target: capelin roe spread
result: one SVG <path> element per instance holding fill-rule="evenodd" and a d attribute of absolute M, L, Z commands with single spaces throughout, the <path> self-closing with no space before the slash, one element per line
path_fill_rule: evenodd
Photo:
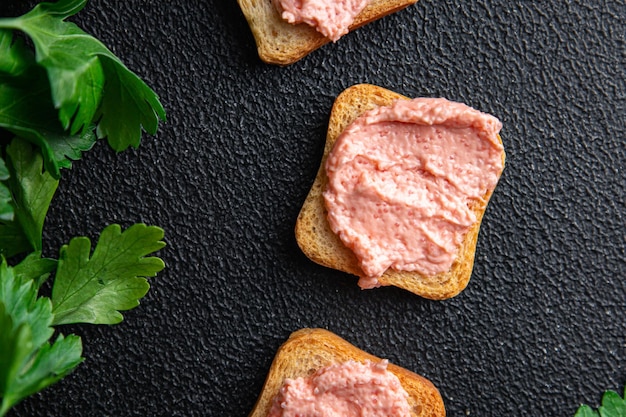
<path fill-rule="evenodd" d="M 379 287 L 378 278 L 389 268 L 400 271 L 414 271 L 430 276 L 450 270 L 467 230 L 478 220 L 471 204 L 480 201 L 495 188 L 503 168 L 503 148 L 498 136 L 502 123 L 493 116 L 477 111 L 466 105 L 441 98 L 419 98 L 411 100 L 399 100 L 390 106 L 377 108 L 365 113 L 348 126 L 337 139 L 325 165 L 328 181 L 324 197 L 331 229 L 356 256 L 363 272 L 358 284 L 363 288 Z"/>
<path fill-rule="evenodd" d="M 274 0 L 274 4 L 281 14 L 283 19 L 292 24 L 305 23 L 313 27 L 319 32 L 334 42 L 347 33 L 356 16 L 367 6 L 369 0 Z"/>
<path fill-rule="evenodd" d="M 362 363 L 349 361 L 324 367 L 310 377 L 293 379 L 286 379 L 274 400 L 268 417 L 355 417 L 359 416 L 378 417 L 410 417 L 410 408 L 408 402 L 408 395 L 395 375 L 387 370 L 388 360 L 374 363 L 369 361 Z"/>

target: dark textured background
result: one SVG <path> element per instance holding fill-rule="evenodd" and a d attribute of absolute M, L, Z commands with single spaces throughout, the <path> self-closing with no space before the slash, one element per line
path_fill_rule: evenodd
<path fill-rule="evenodd" d="M 111 327 L 79 326 L 62 329 L 83 336 L 85 361 L 70 377 L 15 407 L 11 416 L 245 416 L 252 409 L 276 349 L 294 330 L 308 326 L 327 328 L 366 350 L 430 378 L 441 391 L 449 416 L 572 416 L 581 402 L 597 405 L 604 389 L 622 390 L 626 381 L 626 167 L 625 48 L 626 6 L 622 0 L 589 1 L 423 0 L 410 8 L 362 28 L 285 69 L 260 63 L 246 22 L 235 0 L 156 1 L 152 0 L 94 0 L 73 21 L 99 38 L 159 93 L 169 116 L 155 137 L 145 136 L 140 149 L 115 155 L 103 142 L 65 173 L 44 229 L 48 256 L 75 235 L 95 237 L 107 224 L 143 222 L 164 227 L 168 246 L 160 254 L 169 267 L 152 281 L 152 289 L 139 308 L 126 314 L 124 323 Z M 354 277 L 317 266 L 301 255 L 292 233 L 296 217 L 319 166 L 331 102 L 345 87 L 362 82 L 374 83 L 409 96 L 445 96 L 500 117 L 508 164 L 487 210 L 481 231 L 473 277 L 467 289 L 454 299 L 442 302 L 428 301 L 393 287 L 361 292 Z M 32 5 L 15 0 L 2 0 L 1 14 L 21 13 Z"/>

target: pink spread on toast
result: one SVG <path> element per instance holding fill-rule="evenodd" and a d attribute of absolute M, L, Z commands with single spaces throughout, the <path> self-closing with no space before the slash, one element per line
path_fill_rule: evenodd
<path fill-rule="evenodd" d="M 503 147 L 497 136 L 502 126 L 498 119 L 462 104 L 439 98 L 420 98 L 411 100 L 399 100 L 389 107 L 381 107 L 368 111 L 348 126 L 338 138 L 326 162 L 329 183 L 324 195 L 330 226 L 346 246 L 355 253 L 363 273 L 359 281 L 360 288 L 373 288 L 379 286 L 378 278 L 389 268 L 400 271 L 415 271 L 428 276 L 449 271 L 467 231 L 477 220 L 472 204 L 480 201 L 495 188 L 503 167 Z"/>
<path fill-rule="evenodd" d="M 349 29 L 355 18 L 366 6 L 370 0 L 274 0 L 274 4 L 281 13 L 281 17 L 289 23 L 294 24 L 305 23 L 313 27 L 322 34 L 333 41 L 337 41 L 340 37 L 348 33 Z"/>
<path fill-rule="evenodd" d="M 274 401 L 268 417 L 350 417 L 354 416 L 383 417 L 410 417 L 410 408 L 407 399 L 408 395 L 401 385 L 399 379 L 387 369 L 388 362 L 386 360 L 376 363 L 368 361 L 362 363 L 351 361 L 322 368 L 308 378 L 286 379 Z"/>

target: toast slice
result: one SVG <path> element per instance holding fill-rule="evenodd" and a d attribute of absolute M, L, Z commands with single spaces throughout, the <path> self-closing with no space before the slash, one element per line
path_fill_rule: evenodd
<path fill-rule="evenodd" d="M 357 259 L 351 250 L 345 246 L 338 236 L 332 231 L 328 222 L 323 193 L 329 181 L 325 169 L 326 160 L 337 138 L 348 125 L 363 113 L 378 106 L 387 106 L 399 99 L 409 99 L 401 95 L 383 88 L 366 84 L 360 84 L 348 88 L 337 97 L 331 111 L 326 142 L 322 159 L 316 178 L 299 214 L 296 224 L 295 233 L 298 244 L 307 257 L 318 264 L 358 276 L 363 275 Z M 450 298 L 458 294 L 467 286 L 472 272 L 478 235 L 482 218 L 492 193 L 491 190 L 471 207 L 475 213 L 477 220 L 466 233 L 463 243 L 450 270 L 433 276 L 427 276 L 414 272 L 388 270 L 378 280 L 383 287 L 390 285 L 405 289 L 425 298 L 439 300 Z M 506 155 L 502 152 L 503 164 Z"/>
<path fill-rule="evenodd" d="M 311 329 L 305 328 L 292 333 L 288 339 L 279 349 L 274 359 L 260 395 L 249 417 L 266 417 L 271 409 L 273 399 L 278 393 L 285 379 L 310 376 L 322 367 L 351 360 L 362 362 L 369 360 L 373 362 L 378 362 L 382 360 L 358 348 L 331 332 L 323 329 Z M 403 368 L 389 363 L 387 369 L 398 377 L 402 386 L 409 395 L 408 399 L 412 417 L 445 417 L 445 408 L 441 395 L 435 386 L 427 379 Z"/>
<path fill-rule="evenodd" d="M 261 60 L 269 64 L 286 65 L 292 64 L 323 45 L 331 41 L 306 23 L 294 25 L 282 20 L 280 13 L 271 0 L 237 0 L 250 27 L 256 43 L 259 56 Z M 417 2 L 417 0 L 371 0 L 364 10 L 357 16 L 350 27 L 350 31 L 375 20 L 404 8 Z"/>

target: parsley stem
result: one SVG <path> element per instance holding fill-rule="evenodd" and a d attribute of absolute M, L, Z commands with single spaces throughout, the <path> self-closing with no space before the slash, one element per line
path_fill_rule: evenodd
<path fill-rule="evenodd" d="M 0 18 L 0 29 L 20 29 L 19 20 L 15 18 Z"/>

